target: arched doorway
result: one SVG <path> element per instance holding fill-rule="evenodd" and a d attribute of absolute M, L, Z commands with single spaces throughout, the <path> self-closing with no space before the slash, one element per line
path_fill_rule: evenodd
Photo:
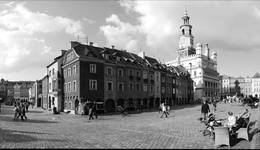
<path fill-rule="evenodd" d="M 113 99 L 108 99 L 107 101 L 106 99 L 105 106 L 106 112 L 115 112 L 115 103 Z"/>

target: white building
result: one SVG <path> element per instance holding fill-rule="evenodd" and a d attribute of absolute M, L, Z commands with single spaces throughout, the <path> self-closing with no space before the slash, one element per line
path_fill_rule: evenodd
<path fill-rule="evenodd" d="M 260 76 L 257 72 L 252 78 L 252 96 L 257 96 L 259 99 L 260 95 Z"/>
<path fill-rule="evenodd" d="M 219 88 L 219 74 L 217 71 L 217 53 L 215 52 L 210 53 L 210 49 L 207 43 L 203 44 L 199 43 L 196 46 L 196 48 L 192 47 L 194 46 L 194 38 L 192 34 L 192 27 L 189 23 L 189 21 L 190 17 L 189 17 L 186 12 L 185 14 L 182 18 L 184 22 L 180 27 L 181 34 L 179 40 L 179 49 L 177 49 L 177 57 L 175 60 L 167 62 L 165 63 L 169 66 L 174 66 L 181 65 L 187 69 L 191 75 L 192 80 L 193 78 L 194 84 L 194 98 L 197 99 L 204 97 L 208 97 L 208 98 L 216 96 L 218 96 Z"/>

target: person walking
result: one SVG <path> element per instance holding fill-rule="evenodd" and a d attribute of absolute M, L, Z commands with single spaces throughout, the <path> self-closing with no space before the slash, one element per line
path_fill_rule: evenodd
<path fill-rule="evenodd" d="M 18 116 L 19 112 L 19 108 L 15 103 L 14 110 L 14 120 L 16 120 Z"/>
<path fill-rule="evenodd" d="M 24 119 L 27 120 L 26 112 L 26 108 L 25 103 L 23 103 L 21 109 L 21 119 L 24 120 Z"/>
<path fill-rule="evenodd" d="M 165 115 L 167 119 L 168 116 L 167 115 L 166 109 L 166 105 L 165 107 L 164 103 L 162 103 L 162 114 L 160 118 L 162 118 L 164 114 Z"/>
<path fill-rule="evenodd" d="M 214 99 L 212 105 L 213 103 L 214 111 L 215 113 L 216 111 L 217 103 L 216 99 Z"/>
<path fill-rule="evenodd" d="M 206 100 L 204 100 L 201 107 L 201 113 L 203 114 L 204 118 L 203 117 L 204 121 L 203 119 L 204 123 L 207 119 L 207 115 L 210 111 L 209 105 L 208 105 Z"/>
<path fill-rule="evenodd" d="M 97 107 L 96 102 L 94 102 L 93 109 L 93 115 L 95 115 L 96 120 L 98 118 L 97 113 Z"/>
<path fill-rule="evenodd" d="M 89 120 L 94 119 L 93 114 L 93 109 L 91 105 L 89 108 Z"/>

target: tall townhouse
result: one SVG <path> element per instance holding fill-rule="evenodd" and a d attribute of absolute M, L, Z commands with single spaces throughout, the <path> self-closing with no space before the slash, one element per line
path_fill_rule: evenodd
<path fill-rule="evenodd" d="M 59 112 L 63 111 L 64 107 L 63 105 L 64 101 L 63 94 L 63 76 L 61 68 L 63 60 L 63 57 L 66 51 L 62 50 L 61 51 L 61 55 L 55 58 L 53 62 L 47 66 L 48 82 L 48 103 L 47 105 L 49 110 L 50 110 L 54 107 L 56 107 L 57 111 Z"/>
<path fill-rule="evenodd" d="M 65 110 L 71 111 L 73 113 L 77 113 L 75 111 L 75 107 L 79 106 L 78 113 L 81 113 L 83 110 L 83 105 L 94 101 L 99 102 L 103 107 L 104 99 L 104 62 L 100 59 L 101 57 L 100 53 L 102 50 L 101 48 L 97 48 L 92 45 L 83 45 L 77 42 L 71 42 L 71 49 L 66 52 L 64 56 L 63 65 L 62 67 L 64 76 L 64 88 Z"/>

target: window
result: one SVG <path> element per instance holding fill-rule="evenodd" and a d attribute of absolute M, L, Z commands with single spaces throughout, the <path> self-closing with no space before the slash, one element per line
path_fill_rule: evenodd
<path fill-rule="evenodd" d="M 172 91 L 174 91 L 171 93 L 175 94 L 175 88 L 174 87 Z"/>
<path fill-rule="evenodd" d="M 120 82 L 119 84 L 118 82 L 118 90 L 120 91 L 124 91 L 124 84 Z"/>
<path fill-rule="evenodd" d="M 157 79 L 156 79 L 158 83 L 159 79 L 159 75 L 156 76 Z"/>
<path fill-rule="evenodd" d="M 69 82 L 68 85 L 68 92 L 71 92 L 71 82 Z"/>
<path fill-rule="evenodd" d="M 123 77 L 123 70 L 122 69 L 118 69 L 118 76 Z"/>
<path fill-rule="evenodd" d="M 165 81 L 165 77 L 162 77 L 162 83 L 166 82 Z"/>
<path fill-rule="evenodd" d="M 49 83 L 49 90 L 51 90 L 52 86 L 51 85 L 53 84 Z"/>
<path fill-rule="evenodd" d="M 112 91 L 113 89 L 113 82 L 112 81 L 108 81 L 107 86 L 108 91 Z"/>
<path fill-rule="evenodd" d="M 64 91 L 67 92 L 67 83 L 65 83 L 64 86 Z"/>
<path fill-rule="evenodd" d="M 140 77 L 140 72 L 138 70 L 136 73 L 137 78 L 138 77 Z"/>
<path fill-rule="evenodd" d="M 149 91 L 154 92 L 153 86 L 151 84 L 150 89 L 151 90 Z"/>
<path fill-rule="evenodd" d="M 96 64 L 90 64 L 90 73 L 96 73 Z"/>
<path fill-rule="evenodd" d="M 52 70 L 52 75 L 54 75 L 54 67 Z"/>
<path fill-rule="evenodd" d="M 133 84 L 131 83 L 130 82 L 129 87 L 130 91 L 133 91 Z"/>
<path fill-rule="evenodd" d="M 194 76 L 196 76 L 196 71 L 194 71 Z"/>
<path fill-rule="evenodd" d="M 49 76 L 51 76 L 51 69 L 49 72 Z"/>
<path fill-rule="evenodd" d="M 129 71 L 129 75 L 132 76 L 133 76 L 133 70 L 131 68 Z"/>
<path fill-rule="evenodd" d="M 112 74 L 112 68 L 111 67 L 107 67 L 107 75 L 111 76 Z"/>
<path fill-rule="evenodd" d="M 147 71 L 143 71 L 143 79 L 147 79 L 148 78 Z"/>
<path fill-rule="evenodd" d="M 145 84 L 144 83 L 143 88 L 144 92 L 147 92 L 147 85 Z"/>
<path fill-rule="evenodd" d="M 97 90 L 97 80 L 89 80 L 89 89 L 92 90 Z"/>
<path fill-rule="evenodd" d="M 139 91 L 140 87 L 140 85 L 138 84 L 136 84 L 136 90 Z"/>
<path fill-rule="evenodd" d="M 162 93 L 165 93 L 165 87 L 162 87 L 161 90 Z"/>
<path fill-rule="evenodd" d="M 171 83 L 175 84 L 175 82 L 176 84 L 175 79 L 171 80 L 174 82 Z"/>
<path fill-rule="evenodd" d="M 76 91 L 76 81 L 73 81 L 73 91 Z"/>
<path fill-rule="evenodd" d="M 67 75 L 67 70 L 64 70 L 64 77 L 68 76 Z"/>
<path fill-rule="evenodd" d="M 71 75 L 71 68 L 68 68 L 68 77 L 72 76 Z"/>
<path fill-rule="evenodd" d="M 53 80 L 52 83 L 52 88 L 53 90 L 56 89 L 56 80 Z"/>
<path fill-rule="evenodd" d="M 76 65 L 74 65 L 73 68 L 73 73 L 75 76 L 76 72 Z"/>

